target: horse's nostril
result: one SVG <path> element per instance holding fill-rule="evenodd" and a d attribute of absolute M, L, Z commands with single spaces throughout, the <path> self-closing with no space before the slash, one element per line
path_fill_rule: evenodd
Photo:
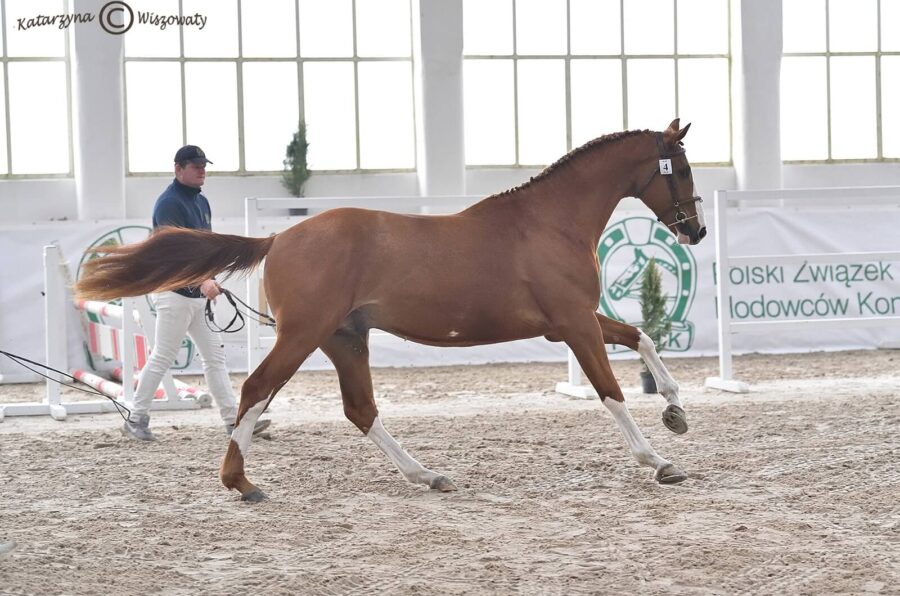
<path fill-rule="evenodd" d="M 702 239 L 706 236 L 707 232 L 706 227 L 701 227 L 699 231 L 699 238 Z"/>

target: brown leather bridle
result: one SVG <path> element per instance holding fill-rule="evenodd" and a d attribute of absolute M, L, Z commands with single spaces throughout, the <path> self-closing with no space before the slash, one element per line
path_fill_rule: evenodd
<path fill-rule="evenodd" d="M 695 195 L 685 199 L 679 199 L 675 185 L 674 172 L 668 172 L 665 176 L 672 201 L 672 207 L 659 217 L 658 221 L 671 228 L 698 217 L 697 211 L 693 216 L 688 216 L 682 206 L 697 202 L 702 202 L 702 197 Z M 662 161 L 685 153 L 684 149 L 679 143 L 676 150 L 666 153 L 662 133 L 656 132 L 656 142 L 658 150 L 658 159 Z M 635 196 L 641 198 L 644 192 L 654 180 L 656 176 L 661 174 L 659 163 L 651 176 Z M 666 216 L 674 210 L 675 219 L 674 223 L 665 223 L 662 218 Z"/>

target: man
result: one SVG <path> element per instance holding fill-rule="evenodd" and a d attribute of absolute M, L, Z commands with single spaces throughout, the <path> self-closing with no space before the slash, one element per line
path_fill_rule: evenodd
<path fill-rule="evenodd" d="M 134 398 L 131 420 L 124 423 L 123 432 L 127 437 L 144 441 L 157 440 L 149 428 L 149 409 L 155 392 L 163 376 L 175 359 L 185 334 L 189 335 L 200 352 L 205 378 L 210 391 L 218 406 L 227 434 L 231 434 L 237 414 L 237 403 L 226 368 L 224 347 L 220 335 L 210 330 L 204 317 L 206 299 L 214 300 L 222 291 L 215 279 L 208 279 L 197 285 L 158 294 L 156 304 L 156 341 L 150 357 L 141 374 Z M 154 207 L 152 221 L 154 230 L 164 226 L 211 230 L 211 210 L 208 200 L 201 192 L 206 173 L 206 163 L 212 163 L 198 146 L 186 145 L 178 150 L 174 159 L 175 179 L 158 198 Z M 270 426 L 271 420 L 258 420 L 254 428 L 254 435 Z"/>

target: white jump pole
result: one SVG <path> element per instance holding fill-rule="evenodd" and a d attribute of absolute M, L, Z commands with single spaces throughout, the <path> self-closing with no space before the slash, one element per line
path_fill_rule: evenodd
<path fill-rule="evenodd" d="M 58 370 L 67 371 L 67 344 L 65 331 L 66 326 L 67 293 L 63 281 L 67 276 L 60 274 L 60 269 L 66 265 L 62 262 L 59 246 L 49 245 L 43 248 L 45 299 L 44 303 L 45 333 L 45 358 L 47 365 Z M 67 415 L 66 409 L 61 404 L 59 383 L 51 382 L 46 383 L 45 402 L 48 406 L 50 416 L 59 421 L 65 420 Z M 62 330 L 61 334 L 56 332 Z"/>
<path fill-rule="evenodd" d="M 135 311 L 135 299 L 129 297 L 122 300 L 123 315 L 121 319 L 121 336 L 123 343 L 121 350 L 122 364 L 122 376 L 123 398 L 128 405 L 134 405 L 134 372 L 136 360 L 134 336 L 138 334 L 138 329 L 133 316 L 127 316 Z"/>
<path fill-rule="evenodd" d="M 558 382 L 555 389 L 557 393 L 580 399 L 597 399 L 598 395 L 595 389 L 589 384 L 583 384 L 582 377 L 583 372 L 573 352 L 567 349 L 568 357 L 568 380 L 564 382 Z"/>
<path fill-rule="evenodd" d="M 714 196 L 714 206 L 716 269 L 717 283 L 716 292 L 718 307 L 718 321 L 717 334 L 719 353 L 720 376 L 716 377 L 708 377 L 704 383 L 708 387 L 736 393 L 749 393 L 749 386 L 745 383 L 733 379 L 732 364 L 731 328 L 732 324 L 729 304 L 730 296 L 730 268 L 728 252 L 727 219 L 727 205 L 728 197 L 726 191 L 716 190 Z"/>
<path fill-rule="evenodd" d="M 827 263 L 849 258 L 868 262 L 885 260 L 892 261 L 900 258 L 900 250 L 832 253 L 729 256 L 727 224 L 728 201 L 736 198 L 742 201 L 778 201 L 784 207 L 787 199 L 803 207 L 805 201 L 810 205 L 821 206 L 837 199 L 843 207 L 845 199 L 852 198 L 854 205 L 899 205 L 900 187 L 860 187 L 856 188 L 825 188 L 731 191 L 715 191 L 716 276 L 717 282 L 719 359 L 720 376 L 706 378 L 707 387 L 733 392 L 749 392 L 749 385 L 733 379 L 732 358 L 732 334 L 739 333 L 797 330 L 804 332 L 811 328 L 840 328 L 900 325 L 900 316 L 862 317 L 748 321 L 733 322 L 730 310 L 730 266 L 766 263 Z"/>
<path fill-rule="evenodd" d="M 259 325 L 252 321 L 246 321 L 248 376 L 252 373 L 260 362 L 259 347 L 260 334 Z M 246 286 L 247 290 L 246 301 L 250 309 L 260 311 L 259 295 L 260 271 L 262 264 L 258 267 L 253 269 L 246 277 Z M 257 232 L 259 207 L 257 198 L 245 198 L 245 235 L 253 237 Z"/>

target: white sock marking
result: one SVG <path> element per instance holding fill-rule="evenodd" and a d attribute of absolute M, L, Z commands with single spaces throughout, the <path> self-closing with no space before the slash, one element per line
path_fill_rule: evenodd
<path fill-rule="evenodd" d="M 429 485 L 432 479 L 439 475 L 421 465 L 416 459 L 409 455 L 391 435 L 385 429 L 378 416 L 376 416 L 367 435 L 387 456 L 404 476 L 411 482 Z"/>
<path fill-rule="evenodd" d="M 264 410 L 268 400 L 263 400 L 248 409 L 244 416 L 232 432 L 231 439 L 237 444 L 243 458 L 246 458 L 252 438 L 252 434 L 257 420 Z"/>
<path fill-rule="evenodd" d="M 638 349 L 639 354 L 646 364 L 655 379 L 659 393 L 663 395 L 670 404 L 680 407 L 682 407 L 678 394 L 679 387 L 666 368 L 660 359 L 652 340 L 642 331 L 640 331 L 640 339 Z"/>
<path fill-rule="evenodd" d="M 634 457 L 640 464 L 651 467 L 657 470 L 670 463 L 658 455 L 643 435 L 624 403 L 608 397 L 602 402 L 612 414 L 621 430 Z"/>

